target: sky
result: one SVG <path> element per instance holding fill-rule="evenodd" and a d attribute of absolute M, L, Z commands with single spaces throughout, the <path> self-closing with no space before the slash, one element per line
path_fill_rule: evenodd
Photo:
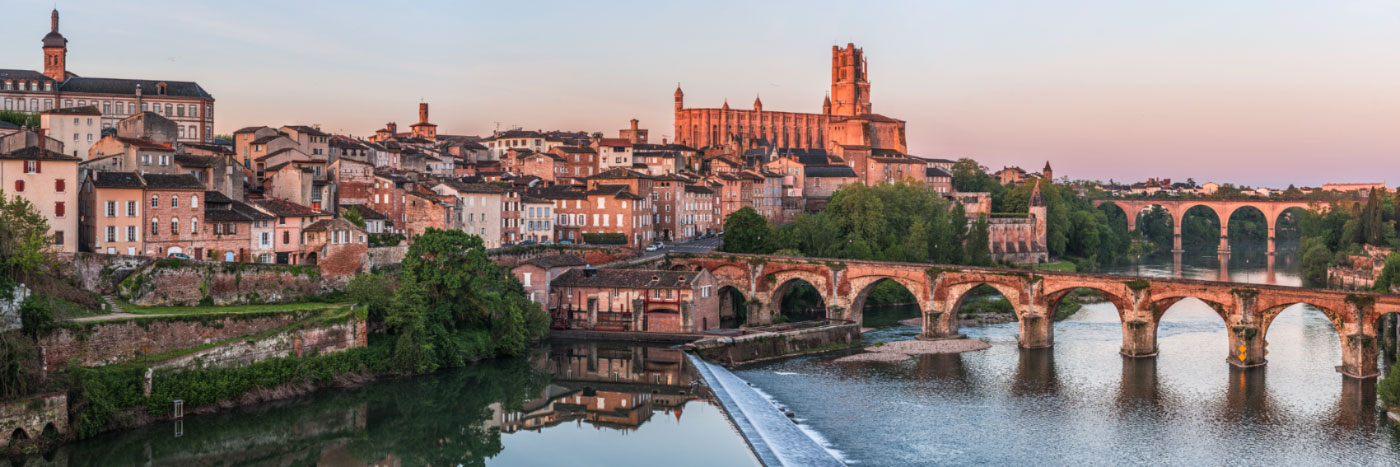
<path fill-rule="evenodd" d="M 440 133 L 483 135 L 510 128 L 600 131 L 612 136 L 633 117 L 657 139 L 672 134 L 673 91 L 681 84 L 689 107 L 748 106 L 760 95 L 766 110 L 818 112 L 830 85 L 830 47 L 854 43 L 866 51 L 874 112 L 906 120 L 909 153 L 926 157 L 973 158 L 994 170 L 1014 165 L 1035 171 L 1049 160 L 1060 178 L 1129 181 L 1152 177 L 1278 187 L 1341 182 L 1381 182 L 1400 186 L 1400 1 L 1184 0 L 1145 2 L 1062 0 L 1051 2 L 987 0 L 898 2 L 740 1 L 605 2 L 113 1 L 64 0 L 57 3 L 69 46 L 68 69 L 83 76 L 197 81 L 215 97 L 216 134 L 251 125 L 314 124 L 338 133 L 365 137 L 391 120 L 404 128 L 417 120 L 417 103 L 428 102 Z M 47 31 L 53 0 L 6 0 L 0 68 L 43 69 L 40 40 Z"/>

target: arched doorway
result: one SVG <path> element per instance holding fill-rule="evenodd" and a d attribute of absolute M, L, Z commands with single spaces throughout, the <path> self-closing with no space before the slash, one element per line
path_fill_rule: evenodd
<path fill-rule="evenodd" d="M 316 265 L 318 260 L 316 252 L 307 253 L 302 263 L 302 264 L 307 265 Z"/>
<path fill-rule="evenodd" d="M 818 289 L 810 283 L 802 279 L 791 279 L 783 284 L 775 295 L 775 305 L 777 312 L 773 319 L 774 324 L 786 322 L 792 322 L 822 320 L 826 318 L 826 303 Z"/>
<path fill-rule="evenodd" d="M 232 251 L 227 251 L 225 252 L 224 253 L 224 261 L 227 262 L 234 262 L 236 254 Z"/>

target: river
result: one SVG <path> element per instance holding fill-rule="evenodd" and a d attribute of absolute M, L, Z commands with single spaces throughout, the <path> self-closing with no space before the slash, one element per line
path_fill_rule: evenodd
<path fill-rule="evenodd" d="M 1091 304 L 1056 326 L 1054 348 L 1032 351 L 1017 348 L 1015 323 L 962 328 L 962 332 L 993 344 L 989 350 L 958 355 L 926 356 L 899 363 L 836 363 L 841 353 L 787 359 L 740 369 L 734 373 L 795 415 L 806 432 L 846 462 L 859 465 L 966 464 L 1106 465 L 1137 464 L 1170 465 L 1394 465 L 1400 457 L 1400 439 L 1376 408 L 1375 383 L 1345 379 L 1333 369 L 1341 361 L 1338 336 L 1322 313 L 1300 305 L 1281 313 L 1269 331 L 1268 365 L 1239 371 L 1225 361 L 1227 338 L 1223 321 L 1201 302 L 1187 299 L 1166 311 L 1159 332 L 1160 355 L 1146 360 L 1120 357 L 1121 330 L 1115 309 L 1108 303 Z M 426 376 L 376 382 L 356 389 L 334 390 L 263 406 L 195 416 L 72 444 L 46 455 L 32 457 L 23 465 L 685 465 L 726 466 L 758 463 L 681 352 L 655 345 L 556 342 L 527 358 L 492 363 Z M 1108 270 L 1119 273 L 1218 279 L 1218 261 L 1214 254 L 1187 255 L 1178 269 L 1168 256 Z M 1266 256 L 1242 249 L 1230 258 L 1228 277 L 1239 282 L 1268 282 Z M 868 322 L 878 328 L 864 336 L 870 342 L 913 338 L 920 330 L 888 316 Z M 1281 285 L 1298 285 L 1297 258 L 1281 253 L 1272 280 Z"/>

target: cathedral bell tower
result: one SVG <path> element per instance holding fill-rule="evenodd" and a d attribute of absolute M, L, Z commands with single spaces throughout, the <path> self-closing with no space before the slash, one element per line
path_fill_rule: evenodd
<path fill-rule="evenodd" d="M 830 99 L 832 103 L 831 115 L 850 116 L 872 113 L 869 95 L 869 83 L 867 77 L 867 68 L 862 49 L 855 48 L 852 42 L 845 47 L 832 46 L 832 82 Z"/>
<path fill-rule="evenodd" d="M 66 81 L 66 45 L 67 41 L 59 32 L 59 14 L 55 8 L 51 14 L 51 31 L 43 38 L 44 64 L 44 75 L 58 82 Z"/>

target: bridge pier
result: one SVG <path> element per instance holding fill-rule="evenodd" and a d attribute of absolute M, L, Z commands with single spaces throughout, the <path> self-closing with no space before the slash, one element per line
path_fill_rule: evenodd
<path fill-rule="evenodd" d="M 1147 358 L 1154 357 L 1158 354 L 1157 343 L 1157 326 L 1155 322 L 1145 319 L 1129 318 L 1122 321 L 1123 341 L 1120 353 L 1125 356 L 1133 358 Z"/>
<path fill-rule="evenodd" d="M 1376 337 L 1360 333 L 1343 336 L 1342 357 L 1342 365 L 1337 367 L 1337 371 L 1350 378 L 1367 379 L 1379 376 L 1378 366 L 1378 346 Z"/>
<path fill-rule="evenodd" d="M 1218 253 L 1222 255 L 1227 255 L 1230 253 L 1230 249 L 1228 241 L 1228 235 L 1225 229 L 1227 227 L 1222 227 L 1220 238 L 1220 243 L 1218 249 Z"/>
<path fill-rule="evenodd" d="M 1053 319 L 1043 314 L 1031 314 L 1027 313 L 1019 317 L 1019 324 L 1018 343 L 1021 348 L 1031 349 L 1050 348 L 1053 344 Z"/>
<path fill-rule="evenodd" d="M 959 338 L 966 337 L 959 333 L 959 322 L 955 312 L 946 312 L 935 309 L 923 311 L 923 330 L 919 339 L 930 340 Z"/>
<path fill-rule="evenodd" d="M 1242 324 L 1230 327 L 1228 335 L 1230 348 L 1228 360 L 1233 366 L 1243 368 L 1261 366 L 1267 363 L 1265 357 L 1266 352 L 1265 348 L 1266 344 L 1261 331 L 1256 324 Z"/>

